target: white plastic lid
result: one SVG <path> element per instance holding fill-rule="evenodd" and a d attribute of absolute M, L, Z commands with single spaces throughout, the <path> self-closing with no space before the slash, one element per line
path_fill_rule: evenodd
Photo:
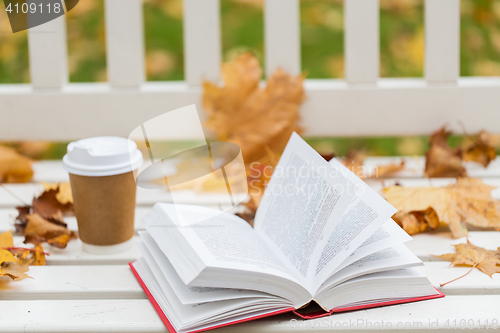
<path fill-rule="evenodd" d="M 94 137 L 72 142 L 67 146 L 67 153 L 63 158 L 63 166 L 65 170 L 72 174 L 84 176 L 108 176 L 126 173 L 137 169 L 143 164 L 143 159 L 141 151 L 137 149 L 137 144 L 133 141 L 125 138 L 117 137 Z"/>

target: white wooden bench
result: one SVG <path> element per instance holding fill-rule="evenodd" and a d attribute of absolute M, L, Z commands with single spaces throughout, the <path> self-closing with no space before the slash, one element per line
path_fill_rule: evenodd
<path fill-rule="evenodd" d="M 70 140 L 99 135 L 128 136 L 131 130 L 148 119 L 173 109 L 195 103 L 200 111 L 201 79 L 218 80 L 221 57 L 219 0 L 184 0 L 185 82 L 144 82 L 143 28 L 141 0 L 105 0 L 108 83 L 74 84 L 68 82 L 65 16 L 28 31 L 31 84 L 0 85 L 0 140 Z M 462 120 L 470 133 L 483 129 L 500 133 L 500 78 L 459 77 L 459 0 L 425 0 L 425 78 L 401 79 L 379 79 L 379 0 L 345 0 L 345 80 L 306 80 L 305 87 L 308 98 L 302 109 L 303 121 L 308 136 L 417 135 L 428 134 L 447 121 L 458 128 L 456 120 Z M 48 266 L 30 268 L 33 279 L 15 283 L 0 280 L 0 332 L 165 332 L 165 328 L 127 266 L 139 254 L 137 249 L 114 255 L 94 255 L 82 252 L 80 241 L 72 241 L 66 250 L 49 249 Z M 308 322 L 297 321 L 288 315 L 237 325 L 219 331 L 257 332 L 280 332 L 342 329 L 386 331 L 390 329 L 405 331 L 414 329 L 440 331 L 494 328 L 500 319 L 500 276 L 489 277 L 475 270 L 465 278 L 441 288 L 447 297 L 442 299 L 341 314 Z M 278 66 L 293 74 L 301 73 L 299 0 L 265 0 L 265 72 L 270 75 Z M 465 240 L 452 240 L 447 232 L 416 235 L 409 246 L 425 263 L 423 269 L 435 286 L 463 274 L 467 268 L 449 268 L 448 263 L 437 261 L 431 256 L 454 251 L 452 245 Z M 69 179 L 58 161 L 35 163 L 34 183 L 7 186 L 27 202 L 42 189 L 37 181 L 57 182 Z M 136 229 L 142 229 L 139 220 L 156 201 L 170 200 L 166 192 L 138 189 Z M 0 232 L 11 229 L 17 201 L 0 189 Z M 422 178 L 422 170 L 402 172 L 398 178 L 406 186 L 449 184 L 453 179 L 436 179 L 431 182 Z M 483 178 L 486 183 L 500 187 L 500 162 L 494 162 L 487 170 L 469 167 L 469 175 Z M 500 232 L 472 231 L 469 239 L 477 245 L 492 249 L 500 245 Z M 186 193 L 185 202 L 218 206 L 217 195 L 199 196 Z M 190 139 L 194 133 L 165 132 L 166 139 Z M 385 164 L 390 158 L 367 159 L 366 164 Z M 383 186 L 379 180 L 371 180 L 369 184 L 378 190 Z M 76 221 L 69 219 L 69 227 L 76 230 Z M 420 166 L 412 159 L 408 159 L 408 165 Z M 22 238 L 16 237 L 16 244 L 22 243 Z"/>
<path fill-rule="evenodd" d="M 35 279 L 18 282 L 0 281 L 0 332 L 107 332 L 111 331 L 130 332 L 163 332 L 165 328 L 126 264 L 132 261 L 140 254 L 137 248 L 115 255 L 95 255 L 83 252 L 78 239 L 69 243 L 67 248 L 63 250 L 48 247 L 47 266 L 31 267 L 29 274 Z M 443 331 L 452 328 L 467 330 L 493 328 L 500 318 L 500 274 L 495 274 L 492 279 L 477 270 L 472 271 L 467 277 L 440 288 L 439 284 L 450 280 L 463 274 L 468 268 L 449 267 L 449 263 L 441 261 L 431 256 L 455 251 L 451 245 L 466 241 L 462 239 L 453 240 L 448 231 L 417 235 L 407 246 L 425 262 L 425 266 L 421 268 L 434 285 L 447 295 L 441 299 L 334 315 L 330 317 L 309 321 L 301 321 L 289 314 L 230 327 L 219 331 L 258 332 L 308 332 L 313 326 L 315 331 L 329 331 L 333 329 L 354 329 L 361 330 L 374 328 L 379 331 L 385 331 L 390 328 L 403 330 L 416 329 L 428 330 L 438 328 Z M 138 192 L 136 215 L 136 230 L 142 230 L 140 219 L 157 200 L 170 200 L 166 192 L 142 191 Z M 0 232 L 12 229 L 17 201 L 0 188 Z M 59 164 L 52 162 L 40 162 L 35 165 L 37 181 L 67 181 L 68 177 Z M 469 239 L 472 243 L 494 250 L 500 243 L 500 232 L 471 231 Z M 27 202 L 43 189 L 39 184 L 33 183 L 18 185 L 5 185 L 13 192 Z M 469 168 L 471 175 L 480 171 L 485 184 L 500 185 L 500 162 L 495 162 L 485 172 Z M 406 173 L 401 173 L 398 181 L 407 186 L 428 186 L 430 181 Z M 184 202 L 215 206 L 213 196 L 186 194 Z M 367 159 L 367 164 L 380 163 L 389 163 L 393 158 Z M 373 188 L 381 189 L 382 180 L 369 180 Z M 75 218 L 68 218 L 69 229 L 77 230 Z M 452 179 L 438 179 L 431 181 L 438 185 L 454 181 Z M 16 244 L 22 244 L 23 237 L 15 237 Z M 394 183 L 395 178 L 382 181 L 386 184 Z M 500 199 L 500 192 L 494 192 L 495 197 Z M 412 164 L 412 158 L 407 158 L 407 163 Z"/>

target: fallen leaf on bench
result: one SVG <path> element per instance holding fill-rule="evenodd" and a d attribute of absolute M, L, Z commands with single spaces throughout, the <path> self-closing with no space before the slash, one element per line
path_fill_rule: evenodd
<path fill-rule="evenodd" d="M 25 234 L 24 244 L 32 244 L 35 246 L 36 246 L 45 242 L 46 242 L 46 239 L 43 237 L 37 234 L 27 234 L 26 236 Z"/>
<path fill-rule="evenodd" d="M 32 164 L 32 160 L 26 157 L 21 155 L 15 150 L 11 148 L 0 145 L 0 183 L 22 183 L 30 181 L 33 175 Z"/>
<path fill-rule="evenodd" d="M 383 192 L 385 199 L 399 210 L 404 212 L 425 211 L 430 207 L 436 212 L 440 222 L 448 225 L 454 238 L 462 237 L 467 235 L 467 229 L 464 224 L 466 223 L 476 227 L 500 229 L 500 213 L 497 208 L 500 203 L 491 196 L 491 191 L 495 188 L 485 184 L 480 179 L 472 178 L 458 178 L 456 184 L 451 184 L 444 187 L 430 187 L 408 188 L 400 186 L 394 186 L 384 189 Z"/>
<path fill-rule="evenodd" d="M 246 164 L 256 161 L 267 154 L 266 147 L 280 155 L 293 131 L 301 132 L 298 122 L 300 118 L 299 109 L 305 98 L 303 83 L 304 79 L 303 75 L 293 76 L 278 68 L 268 79 L 265 88 L 259 87 L 262 76 L 262 70 L 258 60 L 252 53 L 242 53 L 234 61 L 222 64 L 221 75 L 224 82 L 223 86 L 207 81 L 203 83 L 203 93 L 202 100 L 204 110 L 208 117 L 205 123 L 206 127 L 214 131 L 218 140 L 236 143 L 240 147 Z"/>
<path fill-rule="evenodd" d="M 368 178 L 381 178 L 385 177 L 390 176 L 398 172 L 403 170 L 405 167 L 405 161 L 401 161 L 400 163 L 394 163 L 386 165 L 376 166 L 375 170 L 373 173 L 369 173 Z"/>
<path fill-rule="evenodd" d="M 457 280 L 467 275 L 475 267 L 484 273 L 491 277 L 496 273 L 500 273 L 500 247 L 496 250 L 488 250 L 471 244 L 468 239 L 466 244 L 462 244 L 454 245 L 457 253 L 452 253 L 434 256 L 450 262 L 452 266 L 461 265 L 471 266 L 471 268 L 468 272 L 461 276 L 448 282 L 442 284 L 439 286 L 443 286 L 449 283 Z"/>
<path fill-rule="evenodd" d="M 53 145 L 51 142 L 43 141 L 23 141 L 16 145 L 16 150 L 25 156 L 29 157 L 36 160 L 43 159 L 44 154 L 45 154 L 51 149 Z"/>
<path fill-rule="evenodd" d="M 473 161 L 481 164 L 485 167 L 487 167 L 491 161 L 496 158 L 496 151 L 491 142 L 489 133 L 483 130 L 477 136 L 472 144 L 465 149 L 464 148 L 463 157 L 465 161 Z"/>
<path fill-rule="evenodd" d="M 339 161 L 358 177 L 362 179 L 366 178 L 370 175 L 366 175 L 363 166 L 366 155 L 364 150 L 350 150 L 347 154 L 345 158 L 339 158 Z"/>
<path fill-rule="evenodd" d="M 13 247 L 13 238 L 11 230 L 6 232 L 0 234 L 0 249 Z"/>
<path fill-rule="evenodd" d="M 48 221 L 67 228 L 67 225 L 64 221 L 64 216 L 74 216 L 74 206 L 73 208 L 71 189 L 69 183 L 55 184 L 43 183 L 45 190 L 42 194 L 32 200 L 32 206 L 20 206 L 16 207 L 19 213 L 16 219 L 15 229 L 19 233 L 24 233 L 24 229 L 28 221 L 26 216 L 35 213 Z"/>
<path fill-rule="evenodd" d="M 35 246 L 35 250 L 38 250 L 33 253 L 32 263 L 31 261 L 29 265 L 42 266 L 46 265 L 46 259 L 43 247 L 41 244 L 39 244 Z"/>
<path fill-rule="evenodd" d="M 410 235 L 415 234 L 429 230 L 434 230 L 439 227 L 440 224 L 438 215 L 432 207 L 428 207 L 426 210 L 418 211 L 411 211 L 409 212 L 399 211 L 391 218 L 396 222 Z"/>
<path fill-rule="evenodd" d="M 0 265 L 0 277 L 5 276 L 11 277 L 10 278 L 15 281 L 19 281 L 22 280 L 26 278 L 33 278 L 25 274 L 29 269 L 29 265 L 25 263 L 13 262 L 2 262 Z"/>
<path fill-rule="evenodd" d="M 41 182 L 41 183 L 44 188 L 45 192 L 47 192 L 51 190 L 53 190 L 57 191 L 57 192 L 55 196 L 58 202 L 65 207 L 66 207 L 67 204 L 73 204 L 73 198 L 72 193 L 71 186 L 69 182 L 63 183 L 49 183 Z"/>
<path fill-rule="evenodd" d="M 77 237 L 75 233 L 62 226 L 52 223 L 43 218 L 37 214 L 31 214 L 27 216 L 28 222 L 24 230 L 24 236 L 30 236 L 25 239 L 25 244 L 33 241 L 35 245 L 39 245 L 42 238 L 51 245 L 61 248 L 65 248 L 68 241 Z M 63 235 L 68 237 L 59 237 Z"/>
<path fill-rule="evenodd" d="M 71 237 L 66 234 L 63 234 L 48 240 L 47 241 L 48 244 L 55 247 L 63 249 L 64 248 L 66 248 L 67 244 Z"/>
<path fill-rule="evenodd" d="M 29 264 L 26 263 L 24 259 L 26 258 L 26 253 L 21 257 L 14 254 L 8 249 L 13 249 L 13 241 L 12 232 L 8 231 L 0 234 L 0 277 L 5 276 L 9 277 L 13 280 L 17 281 L 29 277 L 29 276 L 25 274 L 29 269 Z"/>
<path fill-rule="evenodd" d="M 53 220 L 54 223 L 62 222 L 62 215 L 73 215 L 73 205 L 70 201 L 63 204 L 57 199 L 57 195 L 59 194 L 59 190 L 50 189 L 50 190 L 44 192 L 38 197 L 33 200 L 32 204 L 33 208 L 33 212 L 38 214 L 46 219 Z"/>
<path fill-rule="evenodd" d="M 462 162 L 462 152 L 461 148 L 453 148 L 449 146 L 447 140 L 451 133 L 450 131 L 447 131 L 445 126 L 444 126 L 432 134 L 429 140 L 430 147 L 426 154 L 425 174 L 429 177 L 466 177 L 467 174 Z"/>

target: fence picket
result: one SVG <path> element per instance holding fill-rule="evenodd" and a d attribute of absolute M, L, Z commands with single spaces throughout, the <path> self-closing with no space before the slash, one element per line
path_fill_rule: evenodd
<path fill-rule="evenodd" d="M 345 24 L 345 30 L 344 34 L 345 38 L 345 73 L 346 79 L 349 84 L 375 84 L 379 77 L 379 12 L 379 0 L 344 0 Z"/>
<path fill-rule="evenodd" d="M 32 28 L 28 29 L 28 36 L 29 58 L 31 82 L 34 89 L 60 89 L 67 83 L 68 79 L 67 44 L 65 14 L 53 20 Z"/>
<path fill-rule="evenodd" d="M 142 0 L 105 0 L 106 44 L 107 42 L 107 58 L 108 80 L 112 87 L 127 87 L 132 88 L 141 86 L 145 77 L 144 50 L 143 33 Z"/>
<path fill-rule="evenodd" d="M 265 49 L 266 75 L 270 76 L 277 68 L 281 68 L 291 74 L 296 75 L 301 72 L 300 25 L 300 5 L 299 0 L 266 0 L 264 9 L 265 27 Z"/>
<path fill-rule="evenodd" d="M 460 22 L 460 0 L 425 0 L 425 76 L 428 83 L 456 83 L 459 76 Z"/>
<path fill-rule="evenodd" d="M 204 79 L 214 81 L 218 80 L 220 73 L 221 54 L 220 27 L 219 0 L 184 0 L 184 43 L 185 75 L 187 83 L 191 86 L 200 85 Z"/>

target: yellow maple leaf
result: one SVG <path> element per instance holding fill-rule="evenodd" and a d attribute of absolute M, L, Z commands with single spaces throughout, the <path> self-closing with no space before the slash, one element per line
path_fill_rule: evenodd
<path fill-rule="evenodd" d="M 500 214 L 497 209 L 498 201 L 491 196 L 491 191 L 495 188 L 485 184 L 479 179 L 473 178 L 458 178 L 456 184 L 451 184 L 445 187 L 429 187 L 407 188 L 400 186 L 394 186 L 384 189 L 383 192 L 385 199 L 399 210 L 407 212 L 414 211 L 423 211 L 430 207 L 432 207 L 439 217 L 440 222 L 448 224 L 454 238 L 461 237 L 467 235 L 467 228 L 462 224 L 464 223 L 483 228 L 495 228 L 500 229 Z"/>
<path fill-rule="evenodd" d="M 203 106 L 208 118 L 204 125 L 214 131 L 219 141 L 228 141 L 238 144 L 241 149 L 245 163 L 256 161 L 267 154 L 266 147 L 275 152 L 281 153 L 293 131 L 301 132 L 301 128 L 297 124 L 300 118 L 299 108 L 305 98 L 303 86 L 304 76 L 292 76 L 279 69 L 268 78 L 266 87 L 262 89 L 259 86 L 262 74 L 262 70 L 256 57 L 250 53 L 243 53 L 237 57 L 235 61 L 222 64 L 222 78 L 224 82 L 223 87 L 210 82 L 203 82 Z"/>
<path fill-rule="evenodd" d="M 407 212 L 403 211 L 399 211 L 391 218 L 396 222 L 410 235 L 419 233 L 428 230 L 433 230 L 439 227 L 440 222 L 438 217 L 436 213 L 432 207 L 428 207 L 426 210 L 414 211 Z"/>
<path fill-rule="evenodd" d="M 462 265 L 471 266 L 471 269 L 463 275 L 451 281 L 441 284 L 443 286 L 465 276 L 475 267 L 484 273 L 491 277 L 496 273 L 500 273 L 500 247 L 496 250 L 488 250 L 471 244 L 468 239 L 466 244 L 462 244 L 454 245 L 457 253 L 452 253 L 436 256 L 434 256 L 451 262 L 451 265 Z"/>
<path fill-rule="evenodd" d="M 473 161 L 481 164 L 486 168 L 492 160 L 496 159 L 496 151 L 494 147 L 491 142 L 489 133 L 483 130 L 477 136 L 477 137 L 473 143 L 464 149 L 463 155 L 464 161 Z"/>
<path fill-rule="evenodd" d="M 33 174 L 32 166 L 32 161 L 28 158 L 17 153 L 14 149 L 0 145 L 0 183 L 4 182 L 9 183 L 17 183 L 28 182 L 32 178 Z"/>
<path fill-rule="evenodd" d="M 69 203 L 73 204 L 73 199 L 71 187 L 70 182 L 60 183 L 51 183 L 41 182 L 41 184 L 46 192 L 52 190 L 58 191 L 56 195 L 56 198 L 58 202 L 64 205 L 65 204 Z"/>
<path fill-rule="evenodd" d="M 0 264 L 2 264 L 5 262 L 19 262 L 19 260 L 9 251 L 8 250 L 0 249 Z"/>
<path fill-rule="evenodd" d="M 3 249 L 13 247 L 13 240 L 12 231 L 6 231 L 8 232 L 1 233 L 0 236 L 0 249 Z"/>
<path fill-rule="evenodd" d="M 29 276 L 24 273 L 29 270 L 29 265 L 26 263 L 21 261 L 11 252 L 5 248 L 12 248 L 13 241 L 12 232 L 8 231 L 0 234 L 0 277 L 6 276 L 16 281 L 29 277 Z"/>

